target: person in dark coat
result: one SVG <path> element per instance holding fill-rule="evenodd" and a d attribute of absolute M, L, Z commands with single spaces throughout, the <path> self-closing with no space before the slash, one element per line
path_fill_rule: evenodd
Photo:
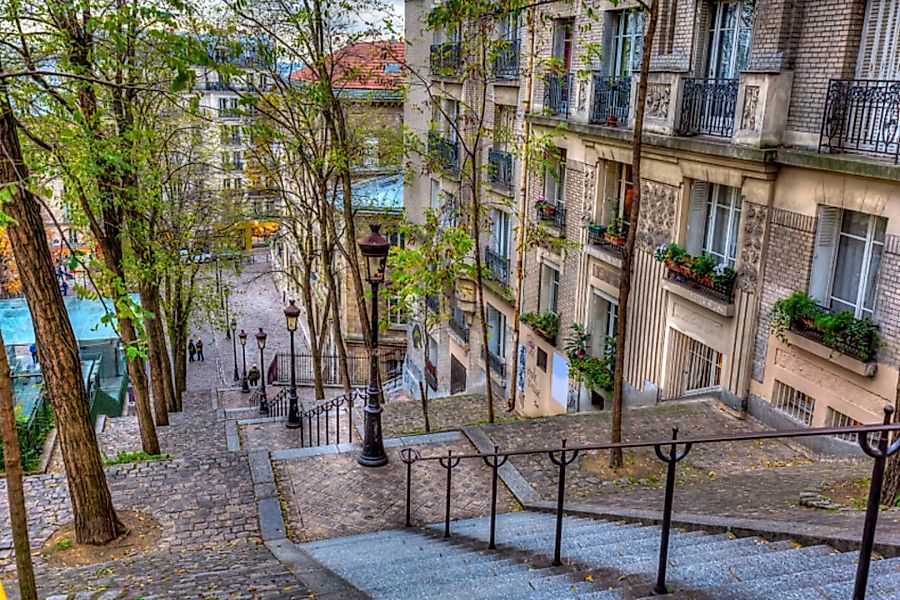
<path fill-rule="evenodd" d="M 203 352 L 203 342 L 199 338 L 196 342 L 196 346 L 197 358 L 200 361 L 206 361 Z"/>
<path fill-rule="evenodd" d="M 248 373 L 248 380 L 251 386 L 257 386 L 259 380 L 261 375 L 260 371 L 257 365 L 254 363 Z"/>
<path fill-rule="evenodd" d="M 193 339 L 190 339 L 188 343 L 189 362 L 194 362 L 195 360 L 196 348 Z"/>

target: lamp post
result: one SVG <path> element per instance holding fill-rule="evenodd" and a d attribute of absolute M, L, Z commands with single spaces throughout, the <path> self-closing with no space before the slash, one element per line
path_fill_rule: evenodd
<path fill-rule="evenodd" d="M 297 328 L 299 315 L 301 311 L 295 304 L 295 300 L 290 300 L 288 305 L 284 309 L 284 314 L 286 319 L 286 323 L 290 336 L 290 384 L 288 392 L 289 411 L 286 427 L 292 429 L 301 427 L 301 422 L 298 410 L 298 400 L 296 387 L 295 366 L 295 355 L 294 334 Z"/>
<path fill-rule="evenodd" d="M 233 362 L 234 366 L 233 375 L 233 381 L 237 382 L 240 378 L 237 365 L 236 342 L 237 337 L 235 334 L 237 324 L 236 319 L 232 318 L 230 324 L 230 328 L 231 338 L 233 349 Z"/>
<path fill-rule="evenodd" d="M 366 404 L 364 410 L 364 436 L 362 449 L 357 461 L 361 466 L 376 467 L 387 464 L 388 460 L 383 444 L 381 424 L 382 407 L 379 402 L 379 389 L 377 385 L 378 315 L 378 288 L 384 280 L 386 261 L 390 245 L 389 241 L 379 233 L 380 224 L 370 224 L 371 233 L 358 242 L 359 250 L 366 263 L 367 280 L 372 288 L 370 331 L 371 335 L 370 356 L 370 373 Z"/>
<path fill-rule="evenodd" d="M 259 413 L 261 414 L 268 415 L 269 409 L 266 393 L 265 382 L 266 375 L 264 357 L 264 352 L 267 335 L 260 326 L 259 330 L 255 336 L 260 353 L 260 371 L 259 400 L 260 404 Z"/>
<path fill-rule="evenodd" d="M 233 319 L 230 318 L 229 313 L 229 292 L 227 286 L 223 286 L 223 290 L 224 306 L 226 322 L 226 340 L 232 339 L 232 333 L 227 324 L 229 321 L 233 323 Z"/>
<path fill-rule="evenodd" d="M 247 378 L 246 361 L 246 353 L 247 333 L 242 329 L 238 336 L 242 349 L 242 366 L 241 389 L 242 393 L 249 393 L 250 390 Z"/>

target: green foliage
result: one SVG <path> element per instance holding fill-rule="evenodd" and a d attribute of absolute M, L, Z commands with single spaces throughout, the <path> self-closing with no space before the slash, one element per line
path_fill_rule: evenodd
<path fill-rule="evenodd" d="M 606 338 L 603 358 L 597 358 L 590 355 L 587 348 L 590 338 L 583 325 L 574 322 L 571 327 L 572 331 L 565 343 L 565 349 L 569 363 L 569 370 L 591 390 L 612 392 L 613 386 L 613 370 L 615 362 L 615 338 Z"/>
<path fill-rule="evenodd" d="M 855 357 L 865 362 L 874 360 L 878 349 L 884 345 L 879 336 L 876 325 L 866 318 L 858 319 L 849 311 L 831 312 L 817 305 L 816 301 L 805 292 L 799 290 L 776 302 L 770 311 L 771 321 L 771 330 L 782 342 L 787 342 L 785 331 L 790 330 L 810 331 L 817 335 L 823 344 L 842 353 Z"/>
<path fill-rule="evenodd" d="M 623 237 L 624 233 L 625 223 L 622 218 L 616 217 L 609 223 L 606 229 L 606 233 L 609 237 L 617 239 Z"/>
<path fill-rule="evenodd" d="M 540 332 L 549 339 L 555 339 L 558 333 L 559 328 L 560 318 L 558 314 L 553 312 L 548 311 L 541 314 L 536 312 L 529 312 L 523 313 L 520 317 L 521 322 L 525 323 Z"/>
<path fill-rule="evenodd" d="M 142 451 L 122 451 L 112 458 L 104 458 L 104 466 L 110 466 L 114 465 L 136 463 L 146 461 L 158 461 L 169 460 L 170 456 L 165 454 L 152 455 Z"/>
<path fill-rule="evenodd" d="M 54 424 L 50 403 L 43 400 L 38 400 L 39 404 L 32 414 L 27 415 L 22 412 L 20 406 L 16 404 L 16 428 L 19 445 L 21 466 L 25 472 L 36 470 L 39 466 L 43 452 L 44 443 Z M 3 457 L 2 443 L 0 443 L 0 461 Z"/>
<path fill-rule="evenodd" d="M 73 546 L 73 540 L 64 539 L 66 540 L 59 540 L 55 545 L 55 551 L 65 551 Z"/>
<path fill-rule="evenodd" d="M 699 279 L 709 278 L 716 287 L 731 290 L 738 274 L 732 268 L 723 263 L 719 263 L 714 256 L 704 253 L 699 256 L 692 256 L 683 248 L 677 244 L 671 243 L 657 247 L 655 254 L 657 260 L 661 262 L 669 262 L 685 268 L 695 277 Z"/>

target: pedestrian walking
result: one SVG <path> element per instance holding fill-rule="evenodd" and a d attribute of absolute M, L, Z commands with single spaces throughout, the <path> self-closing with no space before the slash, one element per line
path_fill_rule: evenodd
<path fill-rule="evenodd" d="M 32 343 L 29 348 L 31 355 L 33 363 L 33 365 L 37 365 L 37 351 L 36 344 Z"/>
<path fill-rule="evenodd" d="M 254 363 L 248 373 L 248 380 L 251 386 L 256 386 L 260 378 L 260 371 L 257 365 Z"/>
<path fill-rule="evenodd" d="M 63 297 L 67 296 L 69 286 L 67 282 L 63 280 L 61 285 L 61 289 Z"/>
<path fill-rule="evenodd" d="M 189 339 L 188 346 L 189 362 L 194 362 L 195 360 L 196 348 L 193 339 Z"/>
<path fill-rule="evenodd" d="M 203 352 L 203 341 L 198 338 L 196 342 L 197 359 L 200 361 L 205 361 L 205 358 Z"/>

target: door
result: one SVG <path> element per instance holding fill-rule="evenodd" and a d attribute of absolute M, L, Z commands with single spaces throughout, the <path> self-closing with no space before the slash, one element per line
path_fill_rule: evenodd
<path fill-rule="evenodd" d="M 466 388 L 466 377 L 467 375 L 465 366 L 453 356 L 451 354 L 451 367 L 450 374 L 451 378 L 450 385 L 450 393 L 455 394 L 465 392 Z"/>

